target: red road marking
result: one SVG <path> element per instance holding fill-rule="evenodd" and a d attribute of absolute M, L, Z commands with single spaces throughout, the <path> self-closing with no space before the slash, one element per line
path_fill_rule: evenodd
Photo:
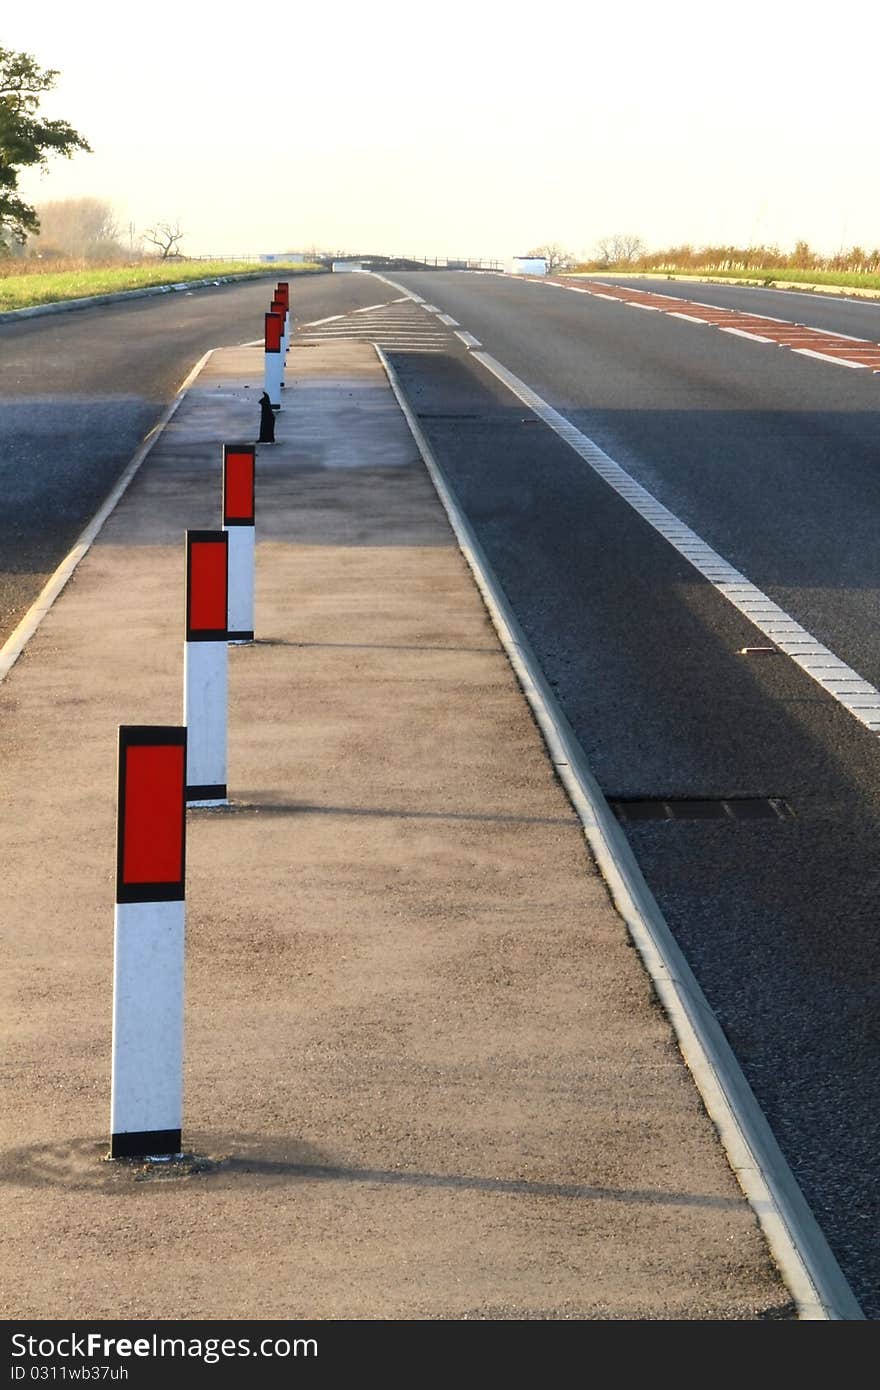
<path fill-rule="evenodd" d="M 642 305 L 680 317 L 690 317 L 719 328 L 735 328 L 744 333 L 751 333 L 784 347 L 808 350 L 839 361 L 860 366 L 880 368 L 880 345 L 869 340 L 853 338 L 807 327 L 800 324 L 787 324 L 744 311 L 706 306 L 681 298 L 588 281 L 572 281 L 567 276 L 550 277 L 552 283 L 567 285 L 628 304 Z"/>

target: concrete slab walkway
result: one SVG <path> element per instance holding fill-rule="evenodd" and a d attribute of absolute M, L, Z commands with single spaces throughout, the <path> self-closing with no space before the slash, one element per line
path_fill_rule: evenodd
<path fill-rule="evenodd" d="M 73 578 L 0 689 L 4 1097 L 0 1160 L 0 1215 L 6 1232 L 0 1310 L 8 1318 L 760 1319 L 795 1314 L 586 845 L 372 348 L 333 344 L 292 351 L 276 444 L 258 449 L 257 640 L 230 650 L 229 809 L 189 812 L 184 1162 L 170 1167 L 107 1163 L 117 725 L 182 721 L 183 530 L 219 525 L 220 443 L 255 437 L 262 361 L 258 348 L 215 352 Z"/>

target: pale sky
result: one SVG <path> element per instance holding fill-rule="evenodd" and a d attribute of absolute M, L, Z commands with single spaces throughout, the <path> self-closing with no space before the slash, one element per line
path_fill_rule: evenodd
<path fill-rule="evenodd" d="M 860 0 L 817 12 L 801 0 L 666 0 L 596 8 L 565 0 L 549 6 L 492 0 L 383 0 L 300 6 L 269 0 L 248 6 L 178 0 L 173 6 L 130 5 L 118 0 L 43 0 L 3 7 L 0 46 L 29 53 L 62 75 L 41 110 L 69 121 L 92 145 L 94 154 L 51 160 L 47 175 L 24 175 L 20 191 L 31 202 L 89 195 L 111 201 L 122 227 L 179 218 L 190 255 L 321 249 L 506 259 L 548 240 L 589 256 L 604 235 L 638 234 L 652 249 L 678 242 L 776 243 L 789 248 L 801 237 L 825 254 L 848 244 L 880 245 L 880 183 L 877 176 L 880 3 Z"/>

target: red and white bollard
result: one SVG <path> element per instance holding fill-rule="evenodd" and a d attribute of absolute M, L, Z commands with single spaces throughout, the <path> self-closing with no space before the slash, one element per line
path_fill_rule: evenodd
<path fill-rule="evenodd" d="M 284 307 L 284 351 L 289 351 L 291 335 L 291 319 L 289 289 L 289 282 L 278 282 L 273 299 Z"/>
<path fill-rule="evenodd" d="M 251 444 L 224 444 L 223 449 L 223 529 L 228 533 L 228 596 L 227 619 L 228 641 L 234 644 L 245 644 L 254 640 L 255 541 L 255 446 Z"/>
<path fill-rule="evenodd" d="M 117 852 L 111 1082 L 111 1158 L 177 1155 L 181 1149 L 185 922 L 185 793 L 187 730 L 181 727 L 119 726 Z"/>
<path fill-rule="evenodd" d="M 184 718 L 187 729 L 186 801 L 189 806 L 215 807 L 227 804 L 227 717 L 228 695 L 228 531 L 186 531 L 186 631 L 184 673 Z"/>
<path fill-rule="evenodd" d="M 280 363 L 281 373 L 280 385 L 283 390 L 285 386 L 286 355 L 288 348 L 287 309 L 285 303 L 275 298 L 270 306 L 270 312 L 279 315 L 282 323 Z"/>
<path fill-rule="evenodd" d="M 280 314 L 271 312 L 265 315 L 264 341 L 264 388 L 274 409 L 280 409 L 281 399 L 281 384 L 283 377 L 283 319 Z"/>

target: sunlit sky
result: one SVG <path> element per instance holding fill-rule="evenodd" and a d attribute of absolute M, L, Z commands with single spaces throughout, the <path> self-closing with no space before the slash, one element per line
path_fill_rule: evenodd
<path fill-rule="evenodd" d="M 404 0 L 315 5 L 178 3 L 135 7 L 113 0 L 46 0 L 3 7 L 0 46 L 27 52 L 62 75 L 40 109 L 70 122 L 92 145 L 94 154 L 51 160 L 47 174 L 23 176 L 20 191 L 31 202 L 89 195 L 110 201 L 124 230 L 179 218 L 189 254 L 265 252 L 308 249 L 504 259 L 548 241 L 589 256 L 601 237 L 633 233 L 653 248 L 680 242 L 793 245 L 801 237 L 826 254 L 851 244 L 880 245 L 880 181 L 877 176 L 877 109 L 880 3 L 861 0 L 818 12 L 800 0 L 743 0 L 724 6 L 697 0 L 593 6 L 564 0 L 552 5 L 451 0 L 427 6 Z"/>

